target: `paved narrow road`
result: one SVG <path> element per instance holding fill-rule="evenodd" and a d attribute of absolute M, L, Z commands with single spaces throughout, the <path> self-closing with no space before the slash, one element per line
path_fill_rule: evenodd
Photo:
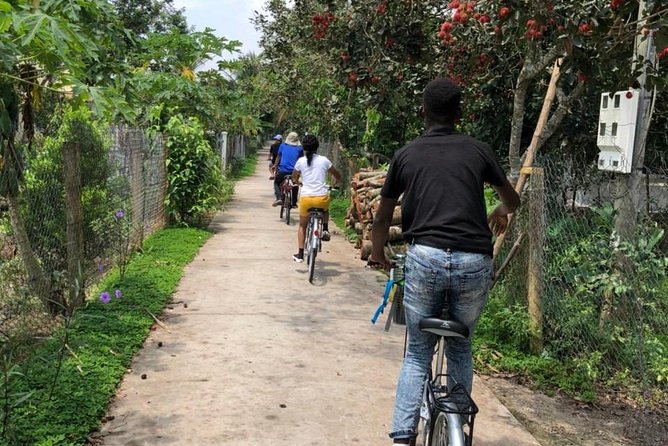
<path fill-rule="evenodd" d="M 253 176 L 237 184 L 235 197 L 210 225 L 215 234 L 188 267 L 170 306 L 162 316 L 168 329 L 159 326 L 151 333 L 121 385 L 102 432 L 105 445 L 180 445 L 289 446 L 293 445 L 336 446 L 351 445 L 374 446 L 390 445 L 388 435 L 396 381 L 402 356 L 403 331 L 394 326 L 390 333 L 383 332 L 382 325 L 372 326 L 369 321 L 383 291 L 384 278 L 380 273 L 364 269 L 353 247 L 336 232 L 317 260 L 315 285 L 308 284 L 305 264 L 295 264 L 290 257 L 296 249 L 296 227 L 278 220 L 279 209 L 270 207 L 274 197 L 263 160 Z M 474 397 L 482 409 L 475 426 L 476 445 L 539 445 L 477 379 Z"/>

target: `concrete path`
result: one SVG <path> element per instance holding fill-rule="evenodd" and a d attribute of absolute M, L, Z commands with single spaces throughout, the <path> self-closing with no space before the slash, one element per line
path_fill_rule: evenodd
<path fill-rule="evenodd" d="M 388 333 L 383 332 L 384 316 L 376 327 L 369 320 L 379 302 L 385 279 L 380 273 L 364 269 L 352 246 L 336 233 L 317 259 L 315 285 L 308 284 L 305 264 L 295 264 L 290 257 L 296 251 L 296 227 L 279 221 L 279 209 L 271 207 L 274 193 L 262 160 L 254 176 L 237 183 L 235 198 L 210 224 L 215 234 L 188 267 L 170 306 L 162 316 L 169 331 L 158 326 L 150 335 L 122 383 L 102 431 L 105 445 L 180 445 L 289 446 L 296 445 L 333 446 L 337 445 L 387 446 L 396 381 L 402 357 L 403 330 L 397 325 Z M 539 445 L 478 379 L 474 397 L 481 409 L 475 425 L 475 445 Z"/>

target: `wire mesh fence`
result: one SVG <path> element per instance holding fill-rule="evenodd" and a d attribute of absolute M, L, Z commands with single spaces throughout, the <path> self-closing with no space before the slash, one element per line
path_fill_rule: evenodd
<path fill-rule="evenodd" d="M 587 385 L 660 387 L 667 388 L 668 362 L 668 274 L 668 239 L 665 234 L 668 205 L 668 171 L 665 164 L 653 161 L 643 176 L 644 187 L 636 191 L 639 215 L 634 233 L 621 238 L 615 230 L 623 216 L 615 210 L 615 201 L 632 192 L 620 187 L 618 179 L 612 174 L 600 171 L 591 163 L 577 163 L 567 158 L 543 157 L 534 168 L 520 209 L 505 243 L 506 254 L 518 239 L 522 241 L 509 267 L 493 291 L 491 300 L 499 338 L 539 356 L 561 362 Z"/>
<path fill-rule="evenodd" d="M 26 327 L 34 320 L 39 327 L 49 327 L 42 319 L 71 311 L 83 301 L 88 287 L 110 268 L 126 259 L 131 249 L 165 224 L 164 204 L 166 187 L 165 164 L 166 154 L 161 137 L 149 138 L 143 130 L 126 127 L 103 128 L 74 121 L 71 141 L 53 137 L 36 140 L 34 150 L 27 153 L 21 185 L 1 198 L 0 213 L 0 332 L 7 334 L 16 326 Z M 33 335 L 40 332 L 34 328 L 26 331 Z"/>

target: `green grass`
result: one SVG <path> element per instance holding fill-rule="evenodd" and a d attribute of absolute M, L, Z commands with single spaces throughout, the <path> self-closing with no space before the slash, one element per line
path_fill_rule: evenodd
<path fill-rule="evenodd" d="M 335 223 L 344 233 L 347 239 L 352 242 L 356 241 L 358 238 L 358 234 L 352 229 L 345 226 L 345 217 L 351 204 L 350 198 L 342 195 L 338 196 L 332 195 L 332 198 L 330 202 L 330 217 Z"/>
<path fill-rule="evenodd" d="M 150 314 L 158 315 L 172 296 L 186 266 L 212 233 L 192 228 L 171 228 L 160 231 L 146 241 L 141 252 L 134 255 L 122 283 L 115 272 L 107 276 L 99 286 L 98 292 L 107 291 L 113 295 L 116 288 L 123 292 L 121 299 L 112 298 L 109 304 L 102 304 L 95 293 L 87 304 L 76 313 L 67 334 L 70 352 L 64 355 L 61 369 L 57 378 L 57 365 L 65 330 L 59 330 L 37 350 L 30 361 L 21 367 L 22 375 L 13 375 L 12 393 L 33 392 L 27 400 L 11 411 L 4 445 L 61 445 L 84 444 L 89 433 L 99 427 L 108 405 L 133 357 L 141 347 L 155 321 Z M 49 392 L 55 380 L 54 391 L 49 399 Z"/>
<path fill-rule="evenodd" d="M 236 180 L 244 178 L 253 175 L 256 169 L 257 164 L 258 160 L 257 154 L 252 154 L 232 166 L 232 178 Z"/>

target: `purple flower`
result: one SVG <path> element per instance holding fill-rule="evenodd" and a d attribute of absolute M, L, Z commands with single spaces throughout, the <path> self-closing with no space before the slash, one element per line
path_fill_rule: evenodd
<path fill-rule="evenodd" d="M 105 291 L 100 294 L 99 299 L 101 302 L 105 304 L 110 302 L 111 298 L 109 293 Z"/>
<path fill-rule="evenodd" d="M 117 289 L 114 294 L 116 298 L 121 298 L 122 294 L 121 290 Z"/>
<path fill-rule="evenodd" d="M 102 262 L 99 262 L 97 265 L 97 269 L 98 273 L 102 273 L 104 269 L 104 266 Z"/>
<path fill-rule="evenodd" d="M 116 211 L 115 215 L 117 219 L 121 219 L 124 218 L 125 214 L 125 211 L 122 209 L 118 209 L 120 210 Z"/>

